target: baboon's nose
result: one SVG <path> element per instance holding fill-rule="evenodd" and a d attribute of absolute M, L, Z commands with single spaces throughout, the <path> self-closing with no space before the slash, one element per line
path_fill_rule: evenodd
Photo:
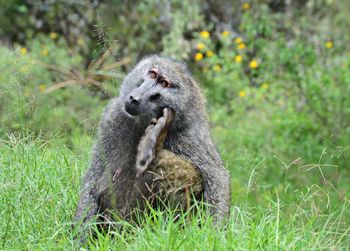
<path fill-rule="evenodd" d="M 137 115 L 138 113 L 138 109 L 140 102 L 140 98 L 132 95 L 129 95 L 125 102 L 125 108 L 126 112 L 130 114 L 131 115 Z"/>
<path fill-rule="evenodd" d="M 137 97 L 131 95 L 130 94 L 129 99 L 130 104 L 135 105 L 139 105 L 140 101 L 140 99 L 141 98 Z"/>

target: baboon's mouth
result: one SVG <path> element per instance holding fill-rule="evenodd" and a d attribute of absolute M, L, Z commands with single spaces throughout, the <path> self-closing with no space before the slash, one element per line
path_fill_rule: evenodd
<path fill-rule="evenodd" d="M 166 107 L 161 109 L 159 110 L 161 111 L 157 112 L 157 116 L 153 117 L 150 122 L 150 124 L 151 124 L 155 125 L 159 119 L 163 118 L 164 119 L 168 119 L 171 115 L 171 119 L 172 121 L 175 114 L 174 110 L 168 107 Z"/>
<path fill-rule="evenodd" d="M 156 112 L 156 116 L 155 119 L 159 119 L 159 118 L 163 117 L 164 113 L 164 109 L 167 109 L 165 108 L 161 108 Z"/>
<path fill-rule="evenodd" d="M 161 119 L 165 119 L 167 120 L 170 116 L 172 121 L 174 119 L 175 113 L 173 109 L 168 107 L 162 107 L 155 111 L 154 110 L 154 114 L 151 118 L 151 120 L 145 119 L 149 121 L 148 124 L 149 125 L 153 124 L 154 125 Z M 124 105 L 124 112 L 129 116 L 134 117 L 134 118 L 139 116 L 142 117 L 146 118 L 147 117 L 146 113 L 144 114 L 137 109 L 137 108 L 132 106 Z M 145 115 L 146 115 L 146 117 L 142 116 Z M 145 121 L 147 125 L 147 123 L 145 120 L 144 123 Z"/>
<path fill-rule="evenodd" d="M 138 110 L 135 108 L 125 105 L 124 108 L 125 111 L 128 115 L 135 116 L 139 114 Z"/>

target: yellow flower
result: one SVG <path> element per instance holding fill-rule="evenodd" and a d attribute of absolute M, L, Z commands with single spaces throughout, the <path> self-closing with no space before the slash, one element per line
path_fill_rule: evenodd
<path fill-rule="evenodd" d="M 81 46 L 84 45 L 84 41 L 80 36 L 77 41 L 77 44 Z"/>
<path fill-rule="evenodd" d="M 200 42 L 200 43 L 197 44 L 197 49 L 200 50 L 204 49 L 205 48 L 205 44 Z"/>
<path fill-rule="evenodd" d="M 204 38 L 209 38 L 210 34 L 208 31 L 201 31 L 200 34 L 201 37 Z"/>
<path fill-rule="evenodd" d="M 45 47 L 42 51 L 42 55 L 47 56 L 49 53 L 48 49 L 46 48 Z"/>
<path fill-rule="evenodd" d="M 206 52 L 206 54 L 208 57 L 212 57 L 214 55 L 213 51 L 210 50 Z"/>
<path fill-rule="evenodd" d="M 40 84 L 39 86 L 39 90 L 40 92 L 44 92 L 46 89 L 46 88 L 45 84 Z"/>
<path fill-rule="evenodd" d="M 268 82 L 267 84 L 266 82 L 262 84 L 261 87 L 261 88 L 266 89 L 269 87 Z"/>
<path fill-rule="evenodd" d="M 242 91 L 239 92 L 239 97 L 245 97 L 246 96 L 246 92 L 242 90 Z"/>
<path fill-rule="evenodd" d="M 243 43 L 241 43 L 237 45 L 237 49 L 243 50 L 242 49 L 246 48 L 246 45 Z"/>
<path fill-rule="evenodd" d="M 236 55 L 234 58 L 235 62 L 240 63 L 243 59 L 244 58 L 240 55 Z"/>
<path fill-rule="evenodd" d="M 55 40 L 58 36 L 56 32 L 51 32 L 50 34 L 50 38 L 54 40 L 54 38 Z"/>
<path fill-rule="evenodd" d="M 326 48 L 330 49 L 334 47 L 332 46 L 334 46 L 332 41 L 327 41 L 325 44 Z"/>
<path fill-rule="evenodd" d="M 201 53 L 196 53 L 194 59 L 196 60 L 194 61 L 199 61 L 203 59 L 203 54 Z"/>
<path fill-rule="evenodd" d="M 23 47 L 20 49 L 20 53 L 23 55 L 27 54 L 28 51 L 27 48 Z"/>
<path fill-rule="evenodd" d="M 242 4 L 242 8 L 245 10 L 247 10 L 251 8 L 251 7 L 250 3 L 246 2 Z"/>
<path fill-rule="evenodd" d="M 217 64 L 213 67 L 213 70 L 216 72 L 220 72 L 221 70 L 221 66 Z"/>
<path fill-rule="evenodd" d="M 240 37 L 236 37 L 238 38 L 235 38 L 234 42 L 237 44 L 239 44 L 243 42 L 242 38 Z"/>
<path fill-rule="evenodd" d="M 223 37 L 227 37 L 230 33 L 229 31 L 223 31 L 222 34 Z"/>
<path fill-rule="evenodd" d="M 249 67 L 253 69 L 258 68 L 259 63 L 255 60 L 251 60 L 249 64 Z"/>

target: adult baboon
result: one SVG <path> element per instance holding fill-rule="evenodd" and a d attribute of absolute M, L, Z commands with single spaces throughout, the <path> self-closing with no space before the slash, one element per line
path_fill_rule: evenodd
<path fill-rule="evenodd" d="M 138 146 L 146 130 L 154 120 L 165 116 L 170 110 L 173 117 L 168 125 L 164 140 L 163 148 L 169 153 L 194 166 L 201 175 L 204 200 L 210 205 L 210 210 L 216 222 L 221 222 L 229 215 L 230 192 L 230 178 L 211 139 L 205 105 L 205 100 L 197 84 L 184 65 L 167 58 L 156 56 L 151 56 L 142 60 L 124 79 L 121 88 L 119 97 L 113 99 L 105 109 L 100 124 L 99 133 L 93 151 L 93 155 L 90 167 L 84 178 L 80 201 L 79 202 L 75 220 L 85 222 L 98 213 L 113 210 L 124 219 L 130 219 L 133 210 L 144 206 L 144 194 L 149 193 L 149 187 L 144 184 L 150 182 L 150 173 L 144 171 L 147 164 L 147 155 L 143 162 L 137 162 L 138 154 Z M 154 126 L 158 123 L 153 122 Z"/>

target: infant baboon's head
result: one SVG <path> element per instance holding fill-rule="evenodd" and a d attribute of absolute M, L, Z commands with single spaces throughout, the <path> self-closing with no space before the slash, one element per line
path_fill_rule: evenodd
<path fill-rule="evenodd" d="M 120 94 L 120 98 L 124 101 L 125 112 L 131 116 L 138 117 L 147 124 L 153 118 L 159 118 L 162 114 L 163 108 L 171 108 L 175 113 L 175 120 L 184 120 L 186 116 L 191 110 L 196 109 L 195 113 L 202 113 L 201 109 L 204 108 L 204 100 L 200 91 L 196 83 L 193 79 L 191 75 L 187 70 L 185 65 L 167 58 L 163 58 L 158 56 L 150 56 L 139 62 L 136 66 L 125 78 L 123 82 Z"/>

